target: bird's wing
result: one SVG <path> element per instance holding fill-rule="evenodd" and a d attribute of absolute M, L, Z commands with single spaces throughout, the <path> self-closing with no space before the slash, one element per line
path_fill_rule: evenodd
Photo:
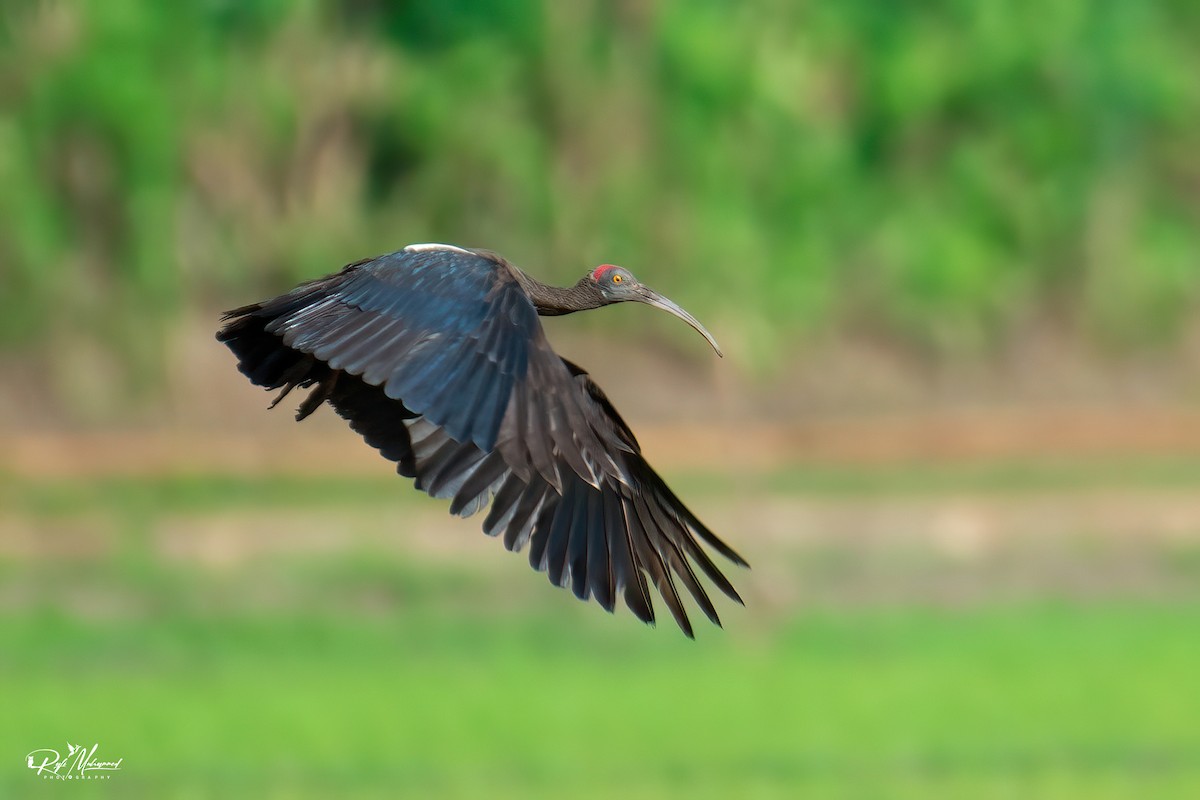
<path fill-rule="evenodd" d="M 597 385 L 583 371 L 560 359 L 559 363 L 591 424 L 603 426 L 629 446 L 612 452 L 622 477 L 606 475 L 596 487 L 567 465 L 553 445 L 551 457 L 558 460 L 563 481 L 561 492 L 536 472 L 527 478 L 514 471 L 500 450 L 483 452 L 473 442 L 458 442 L 425 417 L 405 412 L 404 406 L 359 380 L 339 380 L 328 400 L 373 447 L 399 464 L 398 471 L 415 479 L 415 486 L 433 496 L 450 500 L 450 512 L 466 517 L 491 504 L 482 527 L 488 535 L 502 538 L 507 549 L 517 551 L 527 548 L 530 564 L 559 586 L 569 587 L 580 600 L 592 597 L 611 613 L 619 596 L 642 621 L 655 622 L 648 584 L 652 581 L 678 624 L 688 636 L 694 635 L 677 586 L 680 582 L 710 620 L 719 625 L 719 616 L 696 573 L 701 572 L 726 595 L 740 603 L 740 597 L 700 543 L 707 544 L 737 564 L 746 565 L 742 558 L 712 533 L 678 498 L 644 459 L 633 435 Z"/>
<path fill-rule="evenodd" d="M 318 385 L 297 414 L 302 418 L 326 400 L 371 444 L 430 495 L 452 499 L 451 512 L 467 516 L 494 500 L 483 529 L 517 551 L 528 544 L 531 564 L 582 598 L 593 596 L 610 612 L 619 593 L 640 619 L 654 621 L 646 579 L 653 581 L 682 629 L 692 633 L 672 576 L 681 581 L 712 621 L 720 622 L 692 567 L 693 562 L 728 596 L 741 600 L 698 543 L 704 541 L 738 564 L 746 563 L 698 521 L 642 458 L 636 439 L 602 392 L 583 371 L 552 353 L 533 306 L 504 263 L 466 251 L 407 251 L 352 265 L 335 275 L 306 284 L 277 299 L 231 311 L 219 336 L 239 356 L 239 367 L 254 383 L 270 388 Z"/>
<path fill-rule="evenodd" d="M 483 450 L 492 450 L 515 384 L 526 375 L 530 339 L 540 328 L 536 312 L 510 272 L 491 259 L 457 248 L 404 250 L 348 266 L 342 272 L 302 286 L 251 311 L 266 321 L 265 332 L 277 335 L 288 348 L 310 354 L 333 369 L 357 376 L 443 427 L 458 441 L 473 441 Z"/>
<path fill-rule="evenodd" d="M 571 473 L 561 493 L 526 484 L 523 489 L 513 475 L 504 478 L 483 527 L 490 536 L 503 535 L 507 548 L 515 550 L 528 540 L 530 565 L 547 572 L 553 584 L 570 587 L 581 600 L 593 595 L 610 612 L 617 594 L 623 594 L 626 603 L 644 622 L 655 620 L 645 579 L 652 581 L 680 627 L 691 637 L 693 632 L 675 583 L 680 581 L 713 624 L 721 624 L 716 611 L 695 573 L 694 564 L 725 594 L 741 604 L 741 599 L 701 545 L 702 541 L 742 567 L 747 563 L 731 548 L 719 539 L 684 505 L 643 457 L 635 436 L 597 384 L 580 367 L 554 356 L 566 371 L 570 385 L 588 421 L 604 441 L 620 441 L 623 446 L 609 450 L 619 469 L 618 475 L 606 475 L 597 487 Z M 476 485 L 464 485 L 453 501 L 460 505 L 485 499 L 475 493 Z M 526 513 L 531 495 L 541 497 L 538 513 Z"/>
<path fill-rule="evenodd" d="M 456 248 L 442 247 L 406 250 L 351 265 L 339 273 L 304 285 L 278 298 L 229 313 L 228 319 L 250 316 L 264 320 L 266 333 L 277 335 L 288 348 L 309 354 L 332 369 L 360 377 L 443 429 L 456 441 L 471 441 L 484 452 L 499 448 L 512 467 L 526 479 L 535 471 L 560 490 L 564 481 L 559 469 L 563 462 L 593 485 L 619 471 L 608 454 L 609 443 L 600 442 L 582 415 L 580 405 L 570 393 L 562 393 L 562 366 L 552 356 L 535 308 L 507 265 L 499 259 Z M 231 345 L 232 322 L 221 335 Z"/>

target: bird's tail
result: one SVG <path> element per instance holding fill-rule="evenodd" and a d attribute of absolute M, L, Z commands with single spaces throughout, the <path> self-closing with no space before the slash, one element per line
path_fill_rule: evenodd
<path fill-rule="evenodd" d="M 225 323 L 215 338 L 229 347 L 237 358 L 239 370 L 255 384 L 270 390 L 282 389 L 271 405 L 275 406 L 294 388 L 316 386 L 301 403 L 296 414 L 297 420 L 302 420 L 327 401 L 366 441 L 386 458 L 397 463 L 399 473 L 408 477 L 416 476 L 416 462 L 407 427 L 396 422 L 418 417 L 398 400 L 388 397 L 380 387 L 367 384 L 358 376 L 332 369 L 312 356 L 287 346 L 279 335 L 266 330 L 273 321 L 323 297 L 321 292 L 310 292 L 306 296 L 294 297 L 295 293 L 229 311 L 222 317 Z"/>
<path fill-rule="evenodd" d="M 318 387 L 302 402 L 297 412 L 297 420 L 304 419 L 329 397 L 337 381 L 338 373 L 310 355 L 287 347 L 278 335 L 269 332 L 265 329 L 276 318 L 294 310 L 292 303 L 281 303 L 284 297 L 275 300 L 246 306 L 227 312 L 223 317 L 225 324 L 215 338 L 230 348 L 238 360 L 238 369 L 253 383 L 269 390 L 283 389 L 270 406 L 275 407 L 294 388 Z"/>

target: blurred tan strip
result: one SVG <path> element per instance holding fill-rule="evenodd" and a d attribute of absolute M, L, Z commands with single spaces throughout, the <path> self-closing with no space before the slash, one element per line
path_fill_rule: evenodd
<path fill-rule="evenodd" d="M 883 464 L 916 461 L 961 461 L 1068 457 L 1200 456 L 1200 411 L 989 411 L 869 418 L 824 419 L 792 424 L 694 423 L 643 427 L 637 431 L 650 461 L 663 468 L 736 468 L 762 470 L 800 463 Z M 180 429 L 74 433 L 0 433 L 0 471 L 22 476 L 41 477 L 175 473 L 386 474 L 387 465 L 353 433 L 336 428 L 299 430 L 283 424 L 245 433 Z"/>
<path fill-rule="evenodd" d="M 326 434 L 291 436 L 222 433 L 171 429 L 159 431 L 94 432 L 73 434 L 37 433 L 0 436 L 0 471 L 28 477 L 78 477 L 112 475 L 151 475 L 164 473 L 271 474 L 371 474 L 387 468 L 378 455 L 348 430 L 345 437 Z"/>
<path fill-rule="evenodd" d="M 654 427 L 638 435 L 646 452 L 664 464 L 720 464 L 764 468 L 801 463 L 885 464 L 918 461 L 978 461 L 1059 457 L 1200 456 L 1200 411 L 1039 410 L 958 412 L 912 416 L 830 419 L 790 425 L 758 425 L 730 431 L 700 424 Z"/>

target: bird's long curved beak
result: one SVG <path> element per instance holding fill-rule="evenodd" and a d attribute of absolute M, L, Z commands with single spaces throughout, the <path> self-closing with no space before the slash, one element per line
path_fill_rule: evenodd
<path fill-rule="evenodd" d="M 636 293 L 632 299 L 665 311 L 681 319 L 702 335 L 712 347 L 718 356 L 723 357 L 723 353 L 713 336 L 690 314 L 674 302 L 654 291 L 644 286 L 638 286 Z"/>

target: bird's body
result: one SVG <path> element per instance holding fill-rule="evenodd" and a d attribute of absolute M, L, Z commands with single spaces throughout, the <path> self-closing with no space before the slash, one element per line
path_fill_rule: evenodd
<path fill-rule="evenodd" d="M 528 546 L 531 564 L 584 600 L 590 595 L 611 612 L 619 593 L 640 620 L 654 621 L 646 578 L 651 578 L 680 626 L 691 637 L 691 627 L 674 584 L 679 579 L 712 621 L 720 620 L 693 570 L 693 563 L 728 596 L 741 600 L 698 542 L 703 541 L 737 564 L 746 563 L 697 520 L 644 460 L 634 435 L 587 372 L 553 353 L 538 318 L 634 299 L 681 316 L 717 347 L 705 330 L 679 307 L 641 285 L 624 268 L 602 265 L 565 290 L 544 285 L 492 253 L 443 245 L 412 245 L 400 251 L 349 265 L 339 273 L 306 283 L 279 297 L 230 311 L 218 336 L 238 357 L 239 368 L 255 385 L 282 390 L 272 407 L 295 387 L 314 387 L 296 414 L 302 420 L 325 401 L 420 490 L 451 501 L 450 512 L 467 517 L 492 502 L 483 529 L 514 551 Z"/>

